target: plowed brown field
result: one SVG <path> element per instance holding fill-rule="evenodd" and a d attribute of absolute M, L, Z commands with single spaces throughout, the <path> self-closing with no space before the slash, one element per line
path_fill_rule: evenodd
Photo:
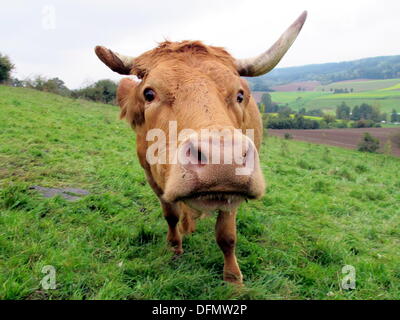
<path fill-rule="evenodd" d="M 290 133 L 294 139 L 318 144 L 324 144 L 336 146 L 351 149 L 356 149 L 365 132 L 369 132 L 373 136 L 379 139 L 381 147 L 380 151 L 384 152 L 384 146 L 390 137 L 396 132 L 400 131 L 400 129 L 394 128 L 358 128 L 356 129 L 331 129 L 309 130 L 284 130 L 269 129 L 268 134 L 275 136 L 284 137 L 284 133 Z M 400 148 L 392 143 L 392 154 L 396 156 L 400 157 Z"/>

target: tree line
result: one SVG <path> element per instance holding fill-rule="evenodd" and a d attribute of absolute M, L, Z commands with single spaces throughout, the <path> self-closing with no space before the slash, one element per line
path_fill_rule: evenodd
<path fill-rule="evenodd" d="M 71 90 L 65 85 L 64 81 L 57 77 L 49 79 L 40 75 L 22 80 L 16 78 L 11 76 L 12 72 L 15 67 L 9 57 L 0 53 L 0 83 L 16 87 L 24 87 L 57 94 L 67 97 L 76 98 L 81 98 L 97 102 L 109 104 L 116 104 L 116 95 L 117 85 L 114 81 L 107 79 L 100 80 L 83 88 Z"/>
<path fill-rule="evenodd" d="M 348 106 L 344 101 L 341 105 L 337 106 L 336 111 L 336 115 L 337 119 L 350 120 L 356 121 L 361 120 L 370 120 L 376 122 L 380 122 L 384 121 L 385 122 L 389 120 L 390 122 L 395 123 L 400 122 L 400 115 L 394 108 L 391 113 L 390 116 L 386 113 L 382 113 L 377 107 L 369 105 L 364 103 L 359 106 L 357 105 L 352 108 Z"/>

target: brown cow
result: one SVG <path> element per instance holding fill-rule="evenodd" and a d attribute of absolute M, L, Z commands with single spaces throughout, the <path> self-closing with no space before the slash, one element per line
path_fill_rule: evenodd
<path fill-rule="evenodd" d="M 167 239 L 176 254 L 182 254 L 182 235 L 195 231 L 195 219 L 205 212 L 217 212 L 216 239 L 224 255 L 224 280 L 238 284 L 242 283 L 242 276 L 235 256 L 237 207 L 243 200 L 260 198 L 264 194 L 265 185 L 259 163 L 258 154 L 262 137 L 262 124 L 260 114 L 246 81 L 239 76 L 256 76 L 264 74 L 273 69 L 295 40 L 305 21 L 307 13 L 305 11 L 269 50 L 255 58 L 236 60 L 222 48 L 205 45 L 199 41 L 163 42 L 158 47 L 135 58 L 122 55 L 100 46 L 95 49 L 97 56 L 114 71 L 126 75 L 135 75 L 142 81 L 136 82 L 128 78 L 123 79 L 119 84 L 117 96 L 121 111 L 121 118 L 125 118 L 136 132 L 137 153 L 150 185 L 159 198 L 168 227 Z M 177 147 L 173 148 L 173 142 L 171 127 L 179 134 Z M 233 161 L 225 161 L 231 154 L 237 154 L 238 149 L 240 156 Z M 168 159 L 168 161 L 152 161 L 149 152 L 158 159 Z M 242 133 L 249 129 L 253 130 L 250 138 Z M 250 169 L 244 174 L 238 173 L 239 169 Z"/>

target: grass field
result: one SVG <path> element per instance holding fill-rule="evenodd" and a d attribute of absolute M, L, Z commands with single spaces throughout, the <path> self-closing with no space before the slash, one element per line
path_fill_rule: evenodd
<path fill-rule="evenodd" d="M 297 111 L 304 107 L 308 110 L 320 109 L 328 113 L 334 113 L 337 106 L 344 102 L 351 107 L 365 103 L 378 107 L 383 112 L 391 113 L 394 108 L 400 112 L 400 100 L 399 79 L 392 79 L 388 80 L 365 81 L 359 82 L 340 82 L 329 85 L 334 88 L 349 88 L 353 86 L 358 89 L 352 93 L 342 94 L 334 94 L 328 91 L 329 87 L 318 87 L 316 90 L 321 90 L 325 88 L 325 91 L 275 92 L 270 93 L 273 101 L 280 104 L 286 104 L 294 110 Z M 257 93 L 257 97 L 261 98 L 262 93 Z"/>
<path fill-rule="evenodd" d="M 400 90 L 400 83 L 398 83 L 392 86 L 387 88 L 381 89 L 381 91 L 389 91 L 396 90 Z"/>
<path fill-rule="evenodd" d="M 332 89 L 348 89 L 348 90 L 352 89 L 355 91 L 353 92 L 371 91 L 389 88 L 390 87 L 395 86 L 400 84 L 400 79 L 389 79 L 385 80 L 377 80 L 355 81 L 345 81 L 337 82 L 326 85 L 320 86 L 315 89 L 318 91 L 324 90 L 329 92 L 331 88 Z"/>
<path fill-rule="evenodd" d="M 270 92 L 272 99 L 272 101 L 281 104 L 286 104 L 294 110 L 297 111 L 304 107 L 308 109 L 317 109 L 312 106 L 316 105 L 312 102 L 316 99 L 330 94 L 322 92 L 314 92 L 306 91 L 304 92 Z"/>
<path fill-rule="evenodd" d="M 215 217 L 199 221 L 197 231 L 184 240 L 185 254 L 175 261 L 165 242 L 167 226 L 156 198 L 148 185 L 136 158 L 134 136 L 126 123 L 117 120 L 118 110 L 111 106 L 73 100 L 32 90 L 0 86 L 0 299 L 400 299 L 400 180 L 400 160 L 396 158 L 269 137 L 262 146 L 261 163 L 269 188 L 263 199 L 242 205 L 238 214 L 238 241 L 237 254 L 246 286 L 238 289 L 222 282 L 223 258 L 214 240 Z M 69 202 L 59 197 L 46 199 L 29 188 L 34 185 L 49 187 L 72 187 L 87 189 L 91 194 L 76 202 Z M 341 290 L 342 267 L 350 264 L 356 269 L 356 290 Z M 40 272 L 45 265 L 55 266 L 57 286 L 55 290 L 43 290 L 39 282 L 45 276 Z"/>

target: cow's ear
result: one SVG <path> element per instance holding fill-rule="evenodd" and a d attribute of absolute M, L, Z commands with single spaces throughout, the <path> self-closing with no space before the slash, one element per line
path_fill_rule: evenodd
<path fill-rule="evenodd" d="M 125 119 L 134 127 L 135 127 L 144 123 L 144 112 L 143 107 L 140 103 L 136 97 L 136 92 L 137 82 L 129 78 L 125 78 L 121 80 L 117 89 L 117 100 L 118 104 L 121 108 L 120 119 Z"/>
<path fill-rule="evenodd" d="M 120 81 L 120 82 L 117 89 L 117 99 L 118 105 L 122 108 L 125 103 L 128 99 L 129 97 L 129 93 L 133 91 L 136 86 L 136 82 L 133 80 L 129 78 L 125 78 Z"/>

